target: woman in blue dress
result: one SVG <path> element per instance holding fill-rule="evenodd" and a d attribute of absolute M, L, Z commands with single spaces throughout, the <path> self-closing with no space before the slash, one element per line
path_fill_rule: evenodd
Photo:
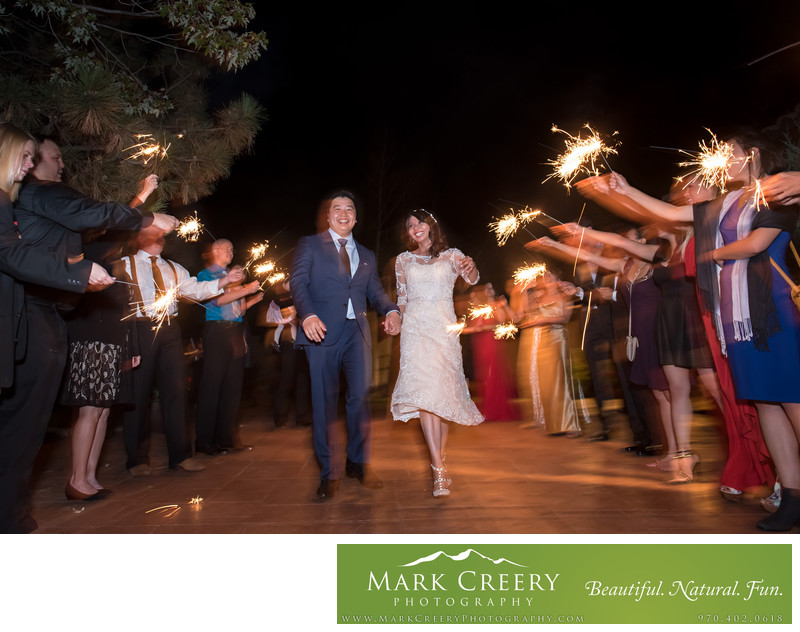
<path fill-rule="evenodd" d="M 754 400 L 764 437 L 782 483 L 782 499 L 779 511 L 758 523 L 760 529 L 768 531 L 787 531 L 800 521 L 800 352 L 800 319 L 791 299 L 790 288 L 775 266 L 786 272 L 786 249 L 798 217 L 798 207 L 767 206 L 760 202 L 758 183 L 762 177 L 785 170 L 780 153 L 757 133 L 743 133 L 732 139 L 732 158 L 729 165 L 729 185 L 738 188 L 708 203 L 678 207 L 649 196 L 630 186 L 622 176 L 613 173 L 602 185 L 598 179 L 597 189 L 622 195 L 656 217 L 673 221 L 693 221 L 696 235 L 697 279 L 702 307 L 715 315 L 718 337 L 729 358 L 738 398 Z"/>

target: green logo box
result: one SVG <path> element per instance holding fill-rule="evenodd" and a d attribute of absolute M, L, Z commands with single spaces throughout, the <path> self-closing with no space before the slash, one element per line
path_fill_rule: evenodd
<path fill-rule="evenodd" d="M 792 624 L 791 544 L 513 544 L 507 545 L 339 544 L 337 550 L 337 624 L 352 624 Z"/>

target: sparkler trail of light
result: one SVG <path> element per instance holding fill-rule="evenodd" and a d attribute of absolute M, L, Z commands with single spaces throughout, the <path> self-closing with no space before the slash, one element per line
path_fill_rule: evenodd
<path fill-rule="evenodd" d="M 575 276 L 578 260 L 579 260 L 580 252 L 585 232 L 585 226 L 581 232 L 581 236 L 575 258 L 573 269 L 573 278 Z"/>
<path fill-rule="evenodd" d="M 163 146 L 155 141 L 152 134 L 137 134 L 133 136 L 139 142 L 123 150 L 124 151 L 132 151 L 135 152 L 127 156 L 126 160 L 138 161 L 140 158 L 145 166 L 152 160 L 166 159 L 170 144 Z"/>
<path fill-rule="evenodd" d="M 199 220 L 195 211 L 194 215 L 186 218 L 181 222 L 177 231 L 177 235 L 189 242 L 196 242 L 204 228 L 202 224 Z"/>
<path fill-rule="evenodd" d="M 273 285 L 286 278 L 286 274 L 283 272 L 277 272 L 268 277 L 260 284 L 259 289 L 262 290 L 266 284 Z"/>
<path fill-rule="evenodd" d="M 588 297 L 587 304 L 587 312 L 583 330 L 582 338 L 581 343 L 581 350 L 584 350 L 585 337 L 591 312 L 591 308 L 592 294 L 590 290 Z"/>
<path fill-rule="evenodd" d="M 761 180 L 756 179 L 753 186 L 754 193 L 753 198 L 754 205 L 757 211 L 763 208 L 769 208 L 768 204 L 765 197 Z"/>
<path fill-rule="evenodd" d="M 447 325 L 446 330 L 448 334 L 460 335 L 466 326 L 465 317 L 454 323 Z"/>
<path fill-rule="evenodd" d="M 519 229 L 543 213 L 542 211 L 530 209 L 526 206 L 522 211 L 515 212 L 511 208 L 509 213 L 491 223 L 487 226 L 495 233 L 500 246 L 504 245 Z"/>
<path fill-rule="evenodd" d="M 146 511 L 145 513 L 151 513 L 157 511 L 168 509 L 172 509 L 179 508 L 179 505 L 175 504 L 169 504 L 171 505 L 167 505 L 154 508 Z"/>
<path fill-rule="evenodd" d="M 693 183 L 699 181 L 704 186 L 711 188 L 718 188 L 721 193 L 725 193 L 730 169 L 733 165 L 733 146 L 729 143 L 718 140 L 715 134 L 707 129 L 712 138 L 707 145 L 705 140 L 699 142 L 699 151 L 691 152 L 684 150 L 679 150 L 680 153 L 690 156 L 691 160 L 678 163 L 679 167 L 689 167 L 693 170 L 685 177 L 689 178 L 688 183 Z"/>
<path fill-rule="evenodd" d="M 504 323 L 497 325 L 494 329 L 494 338 L 498 340 L 503 339 L 514 339 L 519 329 L 512 323 Z"/>
<path fill-rule="evenodd" d="M 474 307 L 470 308 L 469 313 L 469 319 L 487 318 L 491 316 L 493 312 L 492 306 L 488 305 L 480 305 L 482 306 Z"/>
<path fill-rule="evenodd" d="M 524 266 L 517 269 L 513 274 L 515 285 L 523 285 L 525 288 L 539 277 L 544 275 L 547 271 L 546 264 L 534 264 L 532 265 Z"/>
<path fill-rule="evenodd" d="M 259 260 L 263 258 L 266 252 L 269 247 L 269 243 L 270 242 L 266 241 L 261 243 L 257 243 L 252 246 L 250 252 L 250 257 L 243 268 L 245 271 L 254 263 Z"/>
<path fill-rule="evenodd" d="M 253 273 L 258 276 L 262 276 L 271 272 L 275 269 L 275 263 L 271 261 L 259 265 L 254 268 Z"/>
<path fill-rule="evenodd" d="M 545 179 L 545 181 L 555 177 L 564 183 L 567 189 L 571 188 L 572 183 L 579 174 L 599 175 L 597 160 L 601 160 L 609 171 L 612 171 L 606 159 L 606 154 L 618 154 L 616 148 L 605 144 L 598 133 L 587 124 L 583 126 L 589 132 L 588 136 L 575 136 L 553 125 L 550 131 L 566 134 L 565 146 L 567 151 L 556 158 L 547 162 L 554 170 L 552 174 Z"/>

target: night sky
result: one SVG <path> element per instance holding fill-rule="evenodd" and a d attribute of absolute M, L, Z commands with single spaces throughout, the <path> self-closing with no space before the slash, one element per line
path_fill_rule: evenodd
<path fill-rule="evenodd" d="M 332 189 L 349 188 L 361 197 L 356 238 L 377 251 L 382 264 L 402 249 L 398 227 L 404 211 L 421 206 L 439 215 L 454 245 L 473 255 L 487 278 L 501 284 L 511 265 L 523 255 L 524 233 L 500 250 L 485 225 L 508 208 L 506 200 L 538 207 L 563 220 L 576 220 L 584 201 L 555 180 L 543 182 L 551 170 L 545 163 L 563 150 L 563 138 L 551 132 L 552 124 L 576 133 L 585 122 L 607 135 L 617 130 L 621 147 L 610 163 L 634 184 L 657 196 L 665 192 L 677 170 L 678 154 L 652 149 L 650 145 L 695 149 L 709 128 L 721 137 L 740 125 L 765 127 L 800 104 L 800 46 L 748 66 L 754 60 L 800 40 L 800 2 L 714 3 L 715 9 L 675 10 L 680 4 L 651 3 L 636 11 L 615 9 L 612 2 L 582 8 L 580 3 L 565 3 L 560 9 L 529 2 L 524 12 L 487 3 L 425 3 L 361 11 L 341 7 L 322 9 L 273 3 L 258 9 L 257 28 L 266 31 L 270 44 L 261 60 L 236 74 L 217 78 L 212 91 L 218 104 L 246 90 L 264 104 L 269 116 L 251 155 L 239 159 L 230 178 L 196 208 L 216 236 L 226 235 L 242 246 L 273 237 L 274 253 L 284 252 L 287 267 L 296 237 L 313 231 L 319 199 Z M 598 226 L 609 220 L 605 213 L 589 205 L 585 214 Z M 755 13 L 754 6 L 781 9 Z"/>

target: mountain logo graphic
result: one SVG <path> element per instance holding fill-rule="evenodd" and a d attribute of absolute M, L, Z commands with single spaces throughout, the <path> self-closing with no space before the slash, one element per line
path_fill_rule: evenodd
<path fill-rule="evenodd" d="M 516 563 L 504 558 L 494 559 L 483 554 L 471 548 L 455 555 L 450 555 L 442 551 L 438 551 L 430 555 L 422 557 L 406 564 L 400 565 L 402 567 L 410 567 L 434 561 L 442 557 L 445 557 L 458 562 L 464 561 L 472 557 L 479 557 L 495 565 L 508 564 L 526 569 L 525 565 Z"/>

